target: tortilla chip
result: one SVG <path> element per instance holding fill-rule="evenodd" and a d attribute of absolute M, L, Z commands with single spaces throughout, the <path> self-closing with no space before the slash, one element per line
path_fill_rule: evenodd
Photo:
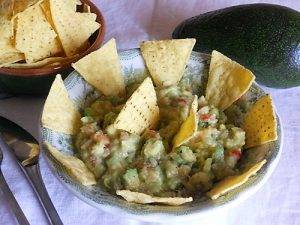
<path fill-rule="evenodd" d="M 125 93 L 125 86 L 123 77 L 121 73 L 121 67 L 117 52 L 116 47 L 115 39 L 112 39 L 108 42 L 98 50 L 91 53 L 72 65 L 74 69 L 78 71 L 84 78 L 85 80 L 105 95 L 112 95 L 116 96 Z"/>
<path fill-rule="evenodd" d="M 96 179 L 94 175 L 81 160 L 76 157 L 68 155 L 66 155 L 62 153 L 48 143 L 46 142 L 45 144 L 47 148 L 53 157 L 61 164 L 62 164 L 70 176 L 72 177 L 83 185 L 86 186 L 94 185 L 97 183 Z"/>
<path fill-rule="evenodd" d="M 196 94 L 192 103 L 189 115 L 187 119 L 182 123 L 180 128 L 177 134 L 174 136 L 173 141 L 173 149 L 185 143 L 191 139 L 195 134 L 197 132 L 198 126 L 198 119 L 197 115 L 198 103 L 198 98 Z"/>
<path fill-rule="evenodd" d="M 85 17 L 92 21 L 96 21 L 97 17 L 98 16 L 94 13 L 81 13 L 77 15 L 84 17 Z"/>
<path fill-rule="evenodd" d="M 45 14 L 48 21 L 51 25 L 53 27 L 55 27 L 53 22 L 50 7 L 50 0 L 44 0 L 40 5 L 42 8 Z M 76 12 L 76 9 L 77 5 L 81 5 L 81 2 L 76 0 L 69 0 L 67 1 L 68 5 L 68 8 L 72 10 L 74 12 Z M 95 22 L 96 18 L 93 17 L 96 17 L 96 14 L 93 15 L 95 16 L 89 15 L 92 20 L 93 18 Z"/>
<path fill-rule="evenodd" d="M 212 54 L 210 65 L 208 82 L 206 90 L 206 98 L 210 104 L 211 104 L 222 110 L 224 110 L 230 106 L 234 102 L 242 96 L 250 87 L 255 78 L 255 77 L 251 71 L 245 68 L 236 62 L 232 60 L 218 52 L 214 50 Z"/>
<path fill-rule="evenodd" d="M 74 12 L 77 11 L 77 6 L 83 5 L 81 4 L 83 3 L 79 0 L 68 0 L 68 5 L 69 3 L 70 9 L 71 7 Z"/>
<path fill-rule="evenodd" d="M 31 6 L 35 5 L 35 4 L 39 5 L 38 4 L 43 1 L 41 0 L 15 0 L 14 3 L 13 14 L 15 17 L 18 13 L 22 12 Z"/>
<path fill-rule="evenodd" d="M 177 197 L 154 197 L 143 193 L 128 191 L 130 190 L 118 190 L 117 189 L 116 194 L 122 196 L 126 201 L 131 202 L 142 204 L 146 204 L 157 203 L 168 205 L 175 206 L 181 205 L 188 202 L 192 202 L 193 200 L 193 198 L 191 197 L 187 198 Z"/>
<path fill-rule="evenodd" d="M 13 42 L 13 33 L 12 22 L 9 20 L 5 18 L 0 16 L 0 50 L 1 48 L 0 55 L 0 67 L 9 64 L 23 60 L 24 60 L 24 54 L 21 53 L 14 47 Z"/>
<path fill-rule="evenodd" d="M 13 35 L 12 22 L 10 20 L 3 18 L 5 17 L 0 17 L 0 43 L 2 43 L 3 42 L 11 39 Z M 1 52 L 2 54 L 2 50 L 1 48 Z"/>
<path fill-rule="evenodd" d="M 262 167 L 266 162 L 265 158 L 264 160 L 254 165 L 249 169 L 245 172 L 239 175 L 231 176 L 228 177 L 222 180 L 213 187 L 213 189 L 208 192 L 207 193 L 207 194 L 210 198 L 214 200 L 218 198 L 219 196 L 224 194 L 233 189 L 245 183 L 251 176 L 256 174 Z"/>
<path fill-rule="evenodd" d="M 100 26 L 100 24 L 92 20 L 88 17 L 82 16 L 81 13 L 74 12 L 68 5 L 68 1 L 54 0 L 50 0 L 50 6 L 52 17 L 53 22 L 64 50 L 67 56 L 71 56 L 81 52 L 89 38 Z"/>
<path fill-rule="evenodd" d="M 3 18 L 0 18 L 0 67 L 4 67 L 3 66 L 12 64 L 12 63 L 20 61 L 25 59 L 24 54 L 20 53 L 13 45 L 13 43 L 12 39 L 13 35 L 12 24 L 10 20 L 7 20 Z"/>
<path fill-rule="evenodd" d="M 156 86 L 165 86 L 176 85 L 181 79 L 184 73 L 185 68 L 188 61 L 194 45 L 196 41 L 195 39 L 175 39 L 173 40 L 149 41 L 143 42 L 140 47 L 143 57 Z"/>
<path fill-rule="evenodd" d="M 69 10 L 69 9 L 73 11 L 74 12 L 76 12 L 77 8 L 77 5 L 81 5 L 82 4 L 81 1 L 77 0 L 67 0 L 66 2 L 66 6 L 65 4 L 67 10 Z"/>
<path fill-rule="evenodd" d="M 156 94 L 151 78 L 147 77 L 140 86 L 139 86 L 128 100 L 118 116 L 115 121 L 114 126 L 118 129 L 124 130 L 138 135 L 142 133 L 145 129 L 150 128 L 154 128 L 158 122 L 159 116 L 159 109 L 157 105 L 157 99 Z"/>
<path fill-rule="evenodd" d="M 97 15 L 93 13 L 81 13 L 77 15 L 80 17 L 84 17 L 83 20 L 87 19 L 91 21 L 96 21 L 97 17 Z M 91 46 L 89 42 L 89 40 L 88 40 L 84 42 L 81 48 L 82 51 L 85 51 L 87 49 Z"/>
<path fill-rule="evenodd" d="M 8 53 L 1 54 L 0 57 L 0 67 L 7 67 L 11 65 L 12 65 L 12 63 L 18 62 L 23 60 L 25 59 L 24 54 L 16 52 L 6 52 Z"/>
<path fill-rule="evenodd" d="M 14 47 L 12 37 L 13 39 L 13 31 L 12 24 L 11 20 L 5 18 L 0 16 L 0 50 L 1 48 L 0 55 L 0 66 L 2 66 L 5 64 L 10 64 L 24 59 L 24 55 L 22 54 Z"/>
<path fill-rule="evenodd" d="M 252 107 L 245 117 L 242 127 L 246 133 L 246 141 L 245 148 L 248 148 L 261 145 L 269 142 L 277 140 L 277 124 L 275 112 L 272 100 L 269 94 L 260 98 Z"/>
<path fill-rule="evenodd" d="M 47 21 L 45 16 L 40 6 L 36 5 L 28 8 L 24 11 L 18 14 L 17 20 L 16 41 L 16 48 L 25 54 L 26 62 L 30 63 L 38 61 L 61 52 L 61 49 L 58 40 L 56 39 L 57 35 L 50 25 Z"/>
<path fill-rule="evenodd" d="M 58 74 L 55 79 L 52 85 L 49 93 L 45 103 L 42 115 L 42 124 L 46 127 L 55 131 L 64 133 L 69 134 L 77 134 L 79 130 L 80 124 L 80 120 L 81 116 L 70 99 L 67 91 L 62 80 L 61 75 Z"/>

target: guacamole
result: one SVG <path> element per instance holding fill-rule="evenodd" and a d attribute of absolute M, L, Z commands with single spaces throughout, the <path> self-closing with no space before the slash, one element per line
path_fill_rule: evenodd
<path fill-rule="evenodd" d="M 228 123 L 226 115 L 215 107 L 208 104 L 204 96 L 198 97 L 198 109 L 197 113 L 198 123 L 198 129 L 195 135 L 187 142 L 172 150 L 172 140 L 180 128 L 181 124 L 187 119 L 194 96 L 189 86 L 180 85 L 161 88 L 156 88 L 157 101 L 159 109 L 159 121 L 156 129 L 148 129 L 140 135 L 132 134 L 125 131 L 115 129 L 113 123 L 126 101 L 126 98 L 101 96 L 95 100 L 84 110 L 81 129 L 76 138 L 75 143 L 80 157 L 95 175 L 99 183 L 112 192 L 123 189 L 164 197 L 187 196 L 195 194 L 204 193 L 212 188 L 213 184 L 227 176 L 237 174 L 238 170 L 236 165 L 242 154 L 242 147 L 245 143 L 245 132 L 240 128 Z"/>

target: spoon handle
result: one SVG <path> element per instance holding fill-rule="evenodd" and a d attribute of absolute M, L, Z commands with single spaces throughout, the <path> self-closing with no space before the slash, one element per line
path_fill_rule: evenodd
<path fill-rule="evenodd" d="M 43 183 L 38 164 L 34 164 L 34 165 L 23 167 L 21 167 L 24 171 L 33 188 L 37 195 L 40 202 L 44 209 L 46 215 L 50 224 L 53 225 L 63 225 L 63 224 L 51 200 Z"/>
<path fill-rule="evenodd" d="M 15 216 L 17 220 L 20 225 L 30 225 L 22 210 L 19 205 L 9 187 L 5 180 L 5 179 L 1 171 L 0 172 L 0 188 L 3 193 L 3 195 L 7 200 L 9 205 Z"/>

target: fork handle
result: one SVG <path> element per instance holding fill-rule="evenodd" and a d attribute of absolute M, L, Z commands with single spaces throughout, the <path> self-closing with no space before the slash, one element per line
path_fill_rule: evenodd
<path fill-rule="evenodd" d="M 48 194 L 42 179 L 39 168 L 39 164 L 34 164 L 34 165 L 23 167 L 21 167 L 24 171 L 34 190 L 37 195 L 40 202 L 42 206 L 50 224 L 53 225 L 63 225 L 63 224 L 51 200 Z"/>
<path fill-rule="evenodd" d="M 20 225 L 30 225 L 22 210 L 19 205 L 9 187 L 5 180 L 5 179 L 1 171 L 0 172 L 0 188 L 2 191 L 4 196 L 7 200 L 9 205 L 15 216 L 17 220 Z"/>

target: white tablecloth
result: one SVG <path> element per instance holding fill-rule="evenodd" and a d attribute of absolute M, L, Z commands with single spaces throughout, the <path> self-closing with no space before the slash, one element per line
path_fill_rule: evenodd
<path fill-rule="evenodd" d="M 237 206 L 220 214 L 207 218 L 198 219 L 190 224 L 242 224 L 247 225 L 258 224 L 263 225 L 300 224 L 300 154 L 299 150 L 300 142 L 300 87 L 285 90 L 267 89 L 272 95 L 283 125 L 284 135 L 283 153 L 278 166 L 268 181 L 256 194 Z M 98 5 L 104 14 L 107 24 L 106 41 L 115 36 L 120 49 L 136 48 L 141 40 L 169 38 L 172 31 L 179 22 L 189 17 L 208 11 L 232 5 L 255 2 L 259 1 L 193 0 L 186 1 L 176 0 L 169 1 L 165 0 L 120 0 L 114 1 L 108 0 L 98 1 L 93 1 Z M 121 219 L 115 215 L 111 215 L 90 206 L 80 200 L 63 187 L 60 183 L 51 173 L 48 167 L 42 158 L 41 165 L 42 175 L 49 194 L 57 210 L 65 224 L 82 224 L 91 225 L 102 224 L 106 225 L 119 224 L 144 224 L 136 221 Z M 45 218 L 32 190 L 9 153 L 4 151 L 4 159 L 2 170 L 7 181 L 27 217 L 32 225 L 41 225 L 46 224 Z M 30 97 L 17 97 L 0 101 L 0 114 L 19 123 L 37 137 L 38 135 L 37 126 L 39 115 L 44 98 Z M 0 224 L 16 224 L 14 218 L 2 196 L 0 196 Z M 300 2 L 295 0 L 263 1 L 285 5 L 300 11 Z"/>

